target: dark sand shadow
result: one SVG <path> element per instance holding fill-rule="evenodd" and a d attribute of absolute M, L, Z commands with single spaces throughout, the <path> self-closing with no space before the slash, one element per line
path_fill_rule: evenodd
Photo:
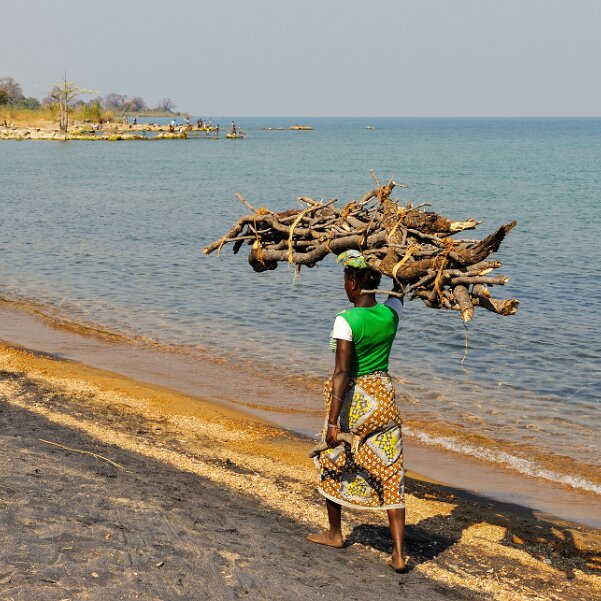
<path fill-rule="evenodd" d="M 450 515 L 430 517 L 406 528 L 406 552 L 411 558 L 409 562 L 410 569 L 420 563 L 433 559 L 459 541 L 463 531 L 476 524 L 483 522 L 506 529 L 506 534 L 500 544 L 527 552 L 534 559 L 546 562 L 563 572 L 567 579 L 573 579 L 575 568 L 591 575 L 601 575 L 601 556 L 598 550 L 583 550 L 577 546 L 574 534 L 579 525 L 545 519 L 524 506 L 495 500 L 450 487 L 407 479 L 406 486 L 409 493 L 421 499 L 456 504 L 455 510 Z M 362 524 L 355 527 L 347 539 L 347 544 L 359 543 L 390 554 L 392 542 L 388 528 L 380 526 Z"/>
<path fill-rule="evenodd" d="M 285 598 L 289 600 L 359 598 L 373 601 L 396 596 L 402 584 L 404 594 L 431 601 L 474 598 L 470 590 L 450 589 L 417 574 L 409 580 L 403 580 L 373 555 L 359 548 L 337 551 L 306 542 L 307 526 L 258 501 L 197 475 L 102 442 L 78 430 L 55 424 L 41 415 L 4 402 L 0 396 L 0 448 L 4 456 L 0 486 L 0 538 L 12 544 L 0 546 L 0 598 L 51 600 L 76 597 L 84 593 L 92 601 L 114 598 L 185 599 Z M 41 439 L 103 456 L 127 468 L 127 473 L 97 458 L 41 443 Z M 144 418 L 132 418 L 131 431 L 144 430 Z"/>
<path fill-rule="evenodd" d="M 406 552 L 409 557 L 408 566 L 410 570 L 419 564 L 433 559 L 458 541 L 459 537 L 451 538 L 424 527 L 420 525 L 408 525 L 405 530 Z M 344 542 L 348 546 L 358 543 L 376 549 L 387 554 L 392 553 L 392 541 L 388 527 L 383 526 L 366 524 L 362 524 L 355 527 Z"/>

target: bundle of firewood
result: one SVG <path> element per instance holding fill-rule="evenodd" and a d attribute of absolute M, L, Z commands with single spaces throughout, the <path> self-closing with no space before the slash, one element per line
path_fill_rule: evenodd
<path fill-rule="evenodd" d="M 384 186 L 376 180 L 377 186 L 358 201 L 351 201 L 341 208 L 336 207 L 336 199 L 325 202 L 299 196 L 300 208 L 281 212 L 273 212 L 264 208 L 256 209 L 240 195 L 235 196 L 253 213 L 240 218 L 227 234 L 204 248 L 206 254 L 221 250 L 225 244 L 233 244 L 233 252 L 237 253 L 245 242 L 250 246 L 248 261 L 256 272 L 276 269 L 279 261 L 293 264 L 299 269 L 303 266 L 312 267 L 331 253 L 337 255 L 349 249 L 360 250 L 369 266 L 396 282 L 395 290 L 377 290 L 373 292 L 420 299 L 429 307 L 459 310 L 465 323 L 473 319 L 474 307 L 481 307 L 501 315 L 510 315 L 517 312 L 519 300 L 493 298 L 490 287 L 507 283 L 510 279 L 503 275 L 489 275 L 501 266 L 501 261 L 487 259 L 498 248 L 508 232 L 516 225 L 515 221 L 500 227 L 493 233 L 481 240 L 458 239 L 452 236 L 460 232 L 473 229 L 480 223 L 472 218 L 462 221 L 454 221 L 434 212 L 423 210 L 428 204 L 415 206 L 410 203 L 402 206 L 390 197 L 393 188 L 400 185 L 391 180 Z"/>

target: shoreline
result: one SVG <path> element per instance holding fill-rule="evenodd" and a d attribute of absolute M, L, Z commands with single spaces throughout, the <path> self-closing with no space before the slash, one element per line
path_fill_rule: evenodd
<path fill-rule="evenodd" d="M 201 399 L 230 409 L 239 414 L 253 416 L 293 433 L 312 438 L 322 429 L 323 417 L 321 409 L 304 413 L 270 410 L 270 406 L 277 406 L 279 398 L 287 398 L 292 394 L 307 407 L 313 406 L 321 393 L 311 388 L 300 388 L 295 380 L 277 379 L 247 371 L 239 366 L 234 371 L 227 361 L 186 355 L 157 344 L 139 344 L 125 337 L 100 329 L 89 328 L 77 323 L 53 318 L 31 305 L 0 299 L 0 329 L 3 333 L 1 338 L 12 344 L 109 371 L 195 397 L 201 394 Z M 446 484 L 502 501 L 517 503 L 534 510 L 594 527 L 601 527 L 601 512 L 597 494 L 554 484 L 542 479 L 528 476 L 506 469 L 503 465 L 487 462 L 453 451 L 422 443 L 413 430 L 414 423 L 405 424 L 406 467 L 424 479 Z"/>
<path fill-rule="evenodd" d="M 304 542 L 304 534 L 325 525 L 325 510 L 315 490 L 316 475 L 306 453 L 311 444 L 308 439 L 222 405 L 46 353 L 0 344 L 0 415 L 3 422 L 0 444 L 9 457 L 9 495 L 0 497 L 0 503 L 10 503 L 7 539 L 24 543 L 1 551 L 4 566 L 33 565 L 27 574 L 15 567 L 9 580 L 0 580 L 0 592 L 27 589 L 32 593 L 58 586 L 72 593 L 69 579 L 80 578 L 87 588 L 115 586 L 138 591 L 150 580 L 156 588 L 173 585 L 173 575 L 194 556 L 212 557 L 183 581 L 190 588 L 215 560 L 223 562 L 238 584 L 254 575 L 246 589 L 278 591 L 272 579 L 315 571 L 310 579 L 294 578 L 294 590 L 307 596 L 307 583 L 321 576 L 331 588 L 328 598 L 338 598 L 356 577 L 348 564 L 378 580 L 380 586 L 369 591 L 370 577 L 363 580 L 366 599 L 382 598 L 382 590 L 398 591 L 399 577 L 405 593 L 432 599 L 526 599 L 592 599 L 601 589 L 601 531 L 545 516 L 514 504 L 499 502 L 409 475 L 407 481 L 407 543 L 411 572 L 401 578 L 384 565 L 390 546 L 383 512 L 345 511 L 344 524 L 350 546 L 340 553 Z M 208 504 L 194 496 L 203 493 L 230 497 L 222 516 L 223 499 Z M 47 566 L 37 563 L 56 546 L 62 549 L 57 560 Z M 263 571 L 252 561 L 272 561 Z M 239 540 L 250 528 L 255 538 Z M 144 528 L 161 529 L 146 538 Z M 22 540 L 27 536 L 38 537 L 35 545 Z M 271 546 L 276 538 L 280 546 L 275 555 Z M 192 542 L 200 536 L 202 552 Z M 147 513 L 150 523 L 140 524 Z M 16 501 L 20 494 L 29 502 Z M 175 547 L 174 528 L 179 532 Z M 68 484 L 77 475 L 77 485 Z M 332 565 L 337 573 L 332 581 Z"/>
<path fill-rule="evenodd" d="M 169 131 L 168 125 L 146 124 L 125 124 L 118 122 L 108 125 L 104 125 L 102 129 L 96 129 L 89 123 L 78 122 L 69 126 L 69 132 L 61 132 L 55 124 L 49 125 L 19 125 L 11 127 L 0 126 L 0 140 L 25 141 L 29 140 L 40 141 L 129 141 L 133 140 L 152 141 L 179 139 L 186 139 L 190 136 L 204 138 L 199 134 L 204 133 L 206 138 L 215 139 L 215 132 L 200 128 L 191 125 L 178 127 L 175 131 Z"/>
<path fill-rule="evenodd" d="M 427 379 L 407 380 L 396 375 L 396 365 L 392 371 L 397 390 L 397 399 L 403 413 L 406 437 L 421 448 L 436 449 L 443 458 L 451 455 L 458 459 L 473 458 L 477 463 L 493 467 L 497 475 L 508 473 L 523 476 L 530 487 L 532 481 L 546 481 L 556 490 L 574 490 L 598 500 L 601 495 L 601 465 L 596 455 L 588 450 L 584 453 L 576 446 L 573 454 L 567 441 L 558 449 L 556 436 L 544 435 L 544 423 L 527 425 L 508 434 L 503 431 L 503 421 L 480 419 L 472 412 L 462 416 L 460 397 L 448 398 L 453 402 L 452 413 L 446 413 L 444 403 L 436 400 L 443 390 L 429 387 Z M 129 322 L 111 326 L 110 315 L 102 322 L 91 320 L 88 314 L 76 305 L 71 306 L 62 299 L 47 303 L 9 292 L 7 296 L 0 296 L 0 303 L 39 317 L 52 328 L 58 328 L 64 331 L 123 343 L 127 348 L 164 352 L 165 360 L 181 370 L 180 359 L 187 362 L 191 371 L 198 371 L 200 365 L 228 364 L 232 373 L 242 371 L 259 385 L 251 397 L 239 398 L 240 386 L 213 387 L 212 396 L 245 411 L 255 412 L 284 427 L 313 436 L 322 426 L 322 395 L 323 381 L 328 374 L 328 365 L 323 363 L 309 373 L 294 360 L 275 373 L 273 360 L 265 359 L 260 355 L 250 359 L 238 349 L 215 347 L 210 340 L 197 340 L 195 344 L 148 337 L 144 331 Z M 450 484 L 480 491 L 481 481 L 491 481 L 480 469 L 479 475 L 467 481 L 461 478 L 453 480 Z M 504 489 L 494 481 L 492 486 L 481 490 L 494 496 Z M 265 393 L 267 382 L 283 394 L 276 396 Z M 446 472 L 465 474 L 467 469 L 459 464 Z M 227 381 L 231 371 L 223 370 L 221 381 Z M 184 372 L 180 379 L 190 386 L 188 374 Z M 97 355 L 92 353 L 84 362 L 97 361 Z M 511 485 L 504 488 L 505 492 L 524 487 Z M 521 418 L 518 410 L 508 417 Z M 20 344 L 22 338 L 17 334 L 13 340 Z M 597 519 L 601 521 L 601 512 L 597 512 Z"/>

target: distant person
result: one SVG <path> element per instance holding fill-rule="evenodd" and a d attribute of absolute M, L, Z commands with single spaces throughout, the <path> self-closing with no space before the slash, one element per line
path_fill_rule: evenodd
<path fill-rule="evenodd" d="M 136 124 L 137 126 L 137 117 L 134 117 L 133 122 L 134 127 Z"/>
<path fill-rule="evenodd" d="M 220 127 L 219 124 L 217 124 L 216 129 L 216 137 L 220 136 L 219 135 L 219 131 Z"/>
<path fill-rule="evenodd" d="M 235 135 L 237 134 L 237 130 L 236 125 L 234 121 L 232 121 L 231 128 L 231 133 Z"/>

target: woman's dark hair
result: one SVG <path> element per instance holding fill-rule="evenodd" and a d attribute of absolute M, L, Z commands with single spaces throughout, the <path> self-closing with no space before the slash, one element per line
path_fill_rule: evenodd
<path fill-rule="evenodd" d="M 356 281 L 359 286 L 363 289 L 377 289 L 380 283 L 382 275 L 380 272 L 370 268 L 363 268 L 359 269 L 354 267 L 348 267 L 344 269 L 348 277 Z"/>

